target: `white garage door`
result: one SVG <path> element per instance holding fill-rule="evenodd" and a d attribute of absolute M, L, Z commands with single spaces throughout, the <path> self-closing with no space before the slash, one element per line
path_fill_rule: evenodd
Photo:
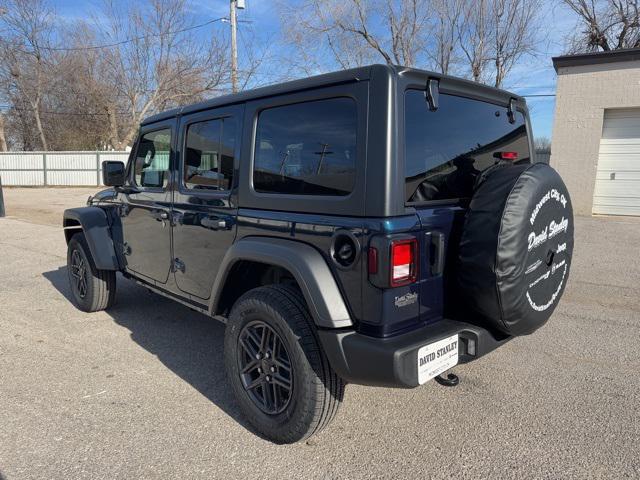
<path fill-rule="evenodd" d="M 593 213 L 598 214 L 625 215 L 640 215 L 640 109 L 605 110 L 603 130 L 600 146 L 594 194 Z"/>

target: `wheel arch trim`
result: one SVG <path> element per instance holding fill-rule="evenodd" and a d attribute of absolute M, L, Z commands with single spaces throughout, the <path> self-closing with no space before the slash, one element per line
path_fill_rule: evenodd
<path fill-rule="evenodd" d="M 245 237 L 232 245 L 223 258 L 214 283 L 211 298 L 210 310 L 212 314 L 216 314 L 223 289 L 233 265 L 239 261 L 252 261 L 282 267 L 291 273 L 301 289 L 313 319 L 316 325 L 323 328 L 342 328 L 352 326 L 353 322 L 338 286 L 325 260 L 319 252 L 309 245 L 293 240 L 259 237 Z"/>
<path fill-rule="evenodd" d="M 119 270 L 119 263 L 116 255 L 106 213 L 102 208 L 89 206 L 64 210 L 63 218 L 63 226 L 67 243 L 70 239 L 74 231 L 81 228 L 84 235 L 95 265 L 99 270 Z"/>

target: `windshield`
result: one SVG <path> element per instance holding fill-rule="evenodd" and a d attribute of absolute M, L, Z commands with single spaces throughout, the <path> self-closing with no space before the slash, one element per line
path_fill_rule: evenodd
<path fill-rule="evenodd" d="M 456 200 L 470 197 L 477 177 L 484 170 L 507 157 L 514 163 L 530 163 L 529 145 L 524 114 L 515 111 L 515 123 L 509 123 L 506 107 L 458 96 L 440 94 L 438 111 L 430 111 L 422 90 L 408 90 L 405 95 L 405 163 L 406 201 L 410 203 L 437 200 Z"/>

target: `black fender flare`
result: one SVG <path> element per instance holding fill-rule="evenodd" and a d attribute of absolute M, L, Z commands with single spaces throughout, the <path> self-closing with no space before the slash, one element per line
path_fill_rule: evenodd
<path fill-rule="evenodd" d="M 281 267 L 287 270 L 293 275 L 301 289 L 312 317 L 318 327 L 327 328 L 342 328 L 352 326 L 353 322 L 335 279 L 327 263 L 320 253 L 312 247 L 306 244 L 292 240 L 261 237 L 245 237 L 232 245 L 224 256 L 214 282 L 211 298 L 210 311 L 216 312 L 222 291 L 229 273 L 235 263 L 242 260 L 253 261 Z"/>
<path fill-rule="evenodd" d="M 70 230 L 81 229 L 84 234 L 86 241 L 97 269 L 104 270 L 120 270 L 118 259 L 116 255 L 113 241 L 106 213 L 102 208 L 93 206 L 88 206 L 64 210 L 63 218 L 63 226 L 65 230 Z M 66 239 L 70 239 L 69 234 Z"/>

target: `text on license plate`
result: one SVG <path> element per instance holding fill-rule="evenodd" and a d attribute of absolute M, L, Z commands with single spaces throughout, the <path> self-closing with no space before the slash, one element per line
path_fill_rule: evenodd
<path fill-rule="evenodd" d="M 454 366 L 458 363 L 458 334 L 446 338 L 422 347 L 418 351 L 417 359 L 418 371 L 418 383 L 422 384 L 446 371 Z"/>

